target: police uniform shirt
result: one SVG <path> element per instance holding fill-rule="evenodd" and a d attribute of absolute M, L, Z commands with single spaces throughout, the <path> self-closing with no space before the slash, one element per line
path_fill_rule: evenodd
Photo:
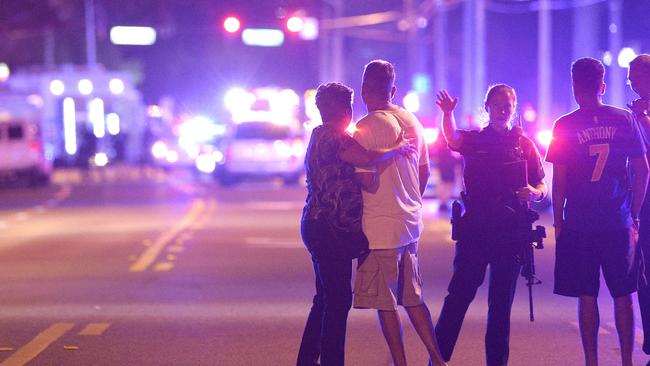
<path fill-rule="evenodd" d="M 461 136 L 461 145 L 455 150 L 463 156 L 465 164 L 464 173 L 465 192 L 469 195 L 470 206 L 479 210 L 483 209 L 494 212 L 493 209 L 505 206 L 520 204 L 513 191 L 525 185 L 526 181 L 532 185 L 538 184 L 544 177 L 544 171 L 542 167 L 540 155 L 532 141 L 521 133 L 521 129 L 516 127 L 503 134 L 488 126 L 480 130 L 459 130 Z M 510 164 L 526 161 L 526 168 L 523 174 L 528 175 L 522 180 L 512 176 L 520 173 L 515 169 L 509 169 Z"/>
<path fill-rule="evenodd" d="M 547 153 L 546 161 L 567 167 L 567 185 L 564 218 L 566 225 L 580 231 L 588 232 L 608 231 L 628 227 L 631 223 L 630 209 L 631 199 L 631 185 L 628 173 L 628 158 L 640 157 L 646 152 L 637 126 L 628 111 L 611 106 L 603 105 L 595 108 L 581 108 L 559 118 L 555 123 L 553 129 L 553 138 Z"/>

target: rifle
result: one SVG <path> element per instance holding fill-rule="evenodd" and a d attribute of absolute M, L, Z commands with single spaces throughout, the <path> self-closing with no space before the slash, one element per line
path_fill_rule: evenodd
<path fill-rule="evenodd" d="M 525 242 L 522 248 L 521 259 L 522 269 L 520 275 L 526 279 L 526 286 L 528 287 L 529 303 L 529 318 L 531 322 L 534 321 L 534 310 L 532 286 L 541 284 L 542 283 L 535 275 L 534 249 L 544 249 L 543 240 L 546 236 L 545 226 L 538 225 L 533 228 L 533 223 L 539 219 L 539 214 L 529 208 L 526 208 L 526 227 L 524 233 L 524 238 Z"/>

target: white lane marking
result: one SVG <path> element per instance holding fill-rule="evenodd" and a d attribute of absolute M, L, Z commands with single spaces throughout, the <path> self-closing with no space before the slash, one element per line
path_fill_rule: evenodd
<path fill-rule="evenodd" d="M 55 323 L 47 329 L 39 334 L 37 336 L 0 364 L 0 366 L 23 366 L 33 359 L 46 349 L 53 343 L 74 327 L 74 323 Z"/>
<path fill-rule="evenodd" d="M 162 262 L 158 263 L 154 266 L 154 270 L 160 272 L 164 272 L 169 271 L 174 267 L 174 263 L 170 262 Z"/>
<path fill-rule="evenodd" d="M 254 237 L 247 237 L 243 239 L 246 245 L 259 247 L 282 248 L 298 248 L 303 247 L 303 242 L 297 239 L 285 238 Z"/>

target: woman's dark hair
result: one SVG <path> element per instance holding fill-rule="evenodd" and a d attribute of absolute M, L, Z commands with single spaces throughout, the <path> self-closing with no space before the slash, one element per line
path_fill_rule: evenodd
<path fill-rule="evenodd" d="M 336 82 L 332 82 L 330 83 L 322 84 L 318 87 L 315 98 L 316 105 L 319 110 L 323 123 L 338 119 L 351 108 L 353 94 L 353 90 L 344 84 Z"/>
<path fill-rule="evenodd" d="M 589 57 L 581 58 L 573 62 L 571 70 L 574 88 L 582 92 L 597 93 L 604 81 L 605 70 L 604 66 L 600 61 Z"/>

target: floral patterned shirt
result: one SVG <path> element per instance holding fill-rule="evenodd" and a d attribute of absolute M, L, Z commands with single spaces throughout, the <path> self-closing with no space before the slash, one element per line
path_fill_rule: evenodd
<path fill-rule="evenodd" d="M 308 193 L 303 213 L 302 220 L 317 219 L 326 219 L 331 226 L 335 229 L 348 232 L 361 232 L 361 219 L 363 208 L 361 190 L 359 184 L 354 180 L 355 170 L 353 165 L 342 160 L 339 156 L 340 152 L 354 144 L 358 144 L 351 136 L 332 127 L 325 125 L 317 127 L 313 130 L 307 151 L 305 161 L 306 176 Z"/>

